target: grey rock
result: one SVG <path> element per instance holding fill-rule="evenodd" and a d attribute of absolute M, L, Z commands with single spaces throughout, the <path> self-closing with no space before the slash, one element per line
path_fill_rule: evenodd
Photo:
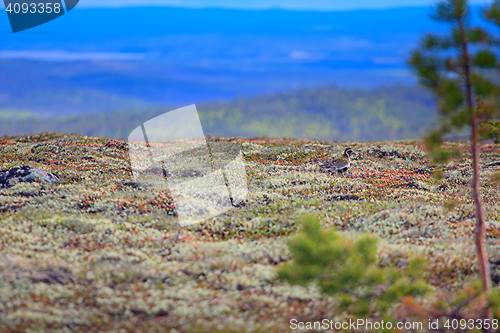
<path fill-rule="evenodd" d="M 362 199 L 355 195 L 347 194 L 349 195 L 337 195 L 331 196 L 326 200 L 331 201 L 341 201 L 352 200 L 361 201 Z"/>
<path fill-rule="evenodd" d="M 19 167 L 15 167 L 11 169 L 4 170 L 0 170 L 0 188 L 7 188 L 11 187 L 20 182 L 26 182 L 31 183 L 36 182 L 40 182 L 48 184 L 55 184 L 61 181 L 55 174 L 39 169 L 33 168 L 29 166 L 24 165 Z"/>

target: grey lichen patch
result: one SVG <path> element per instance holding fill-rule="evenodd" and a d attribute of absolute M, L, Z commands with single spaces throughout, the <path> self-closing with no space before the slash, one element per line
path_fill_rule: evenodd
<path fill-rule="evenodd" d="M 42 190 L 46 189 L 46 186 L 43 185 L 39 183 L 17 183 L 16 185 L 8 189 L 5 189 L 4 192 L 8 195 L 13 196 L 28 197 L 32 197 L 40 195 Z"/>
<path fill-rule="evenodd" d="M 98 279 L 100 282 L 113 288 L 119 285 L 125 288 L 130 284 L 137 282 L 145 282 L 150 275 L 149 266 L 143 263 L 136 263 L 123 260 L 118 260 L 115 258 L 110 257 L 94 263 L 86 275 L 86 277 L 92 280 Z"/>
<path fill-rule="evenodd" d="M 77 233 L 84 234 L 89 232 L 94 231 L 94 224 L 89 221 L 85 219 L 79 218 L 70 218 L 63 221 L 62 221 L 61 225 Z"/>
<path fill-rule="evenodd" d="M 48 256 L 42 256 L 34 259 L 26 259 L 18 255 L 6 255 L 0 262 L 2 287 L 15 285 L 20 286 L 24 285 L 32 287 L 40 283 L 51 285 L 56 285 L 77 284 L 81 283 L 73 272 L 73 268 L 66 262 L 57 258 L 51 258 Z"/>

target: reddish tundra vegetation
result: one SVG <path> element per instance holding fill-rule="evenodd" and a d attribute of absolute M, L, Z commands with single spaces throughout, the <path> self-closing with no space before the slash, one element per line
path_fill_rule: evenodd
<path fill-rule="evenodd" d="M 245 201 L 223 214 L 198 224 L 182 228 L 178 225 L 175 214 L 175 203 L 169 193 L 146 188 L 133 181 L 126 141 L 54 133 L 19 137 L 0 137 L 0 171 L 24 164 L 54 173 L 62 180 L 58 184 L 22 183 L 0 191 L 0 332 L 116 332 L 284 332 L 290 330 L 290 321 L 347 320 L 354 315 L 344 309 L 338 296 L 325 294 L 315 285 L 296 286 L 276 277 L 280 266 L 294 259 L 287 244 L 290 238 L 301 232 L 300 217 L 306 213 L 317 216 L 324 230 L 337 230 L 347 245 L 364 234 L 376 236 L 379 242 L 374 259 L 377 267 L 389 267 L 402 272 L 408 269 L 410 256 L 425 257 L 426 264 L 422 278 L 432 291 L 427 299 L 416 297 L 397 300 L 388 313 L 393 319 L 408 318 L 417 320 L 424 301 L 452 309 L 463 300 L 442 296 L 471 294 L 476 289 L 467 286 L 479 277 L 474 241 L 475 211 L 470 188 L 471 172 L 469 147 L 464 143 L 446 143 L 464 154 L 462 160 L 442 165 L 431 164 L 421 141 L 341 143 L 292 139 L 240 138 L 209 138 L 239 145 L 245 156 L 249 193 Z M 500 145 L 480 144 L 480 188 L 484 202 L 487 246 L 494 290 L 500 281 L 500 192 L 493 176 L 500 168 Z M 318 165 L 341 155 L 347 146 L 356 152 L 345 176 L 319 172 Z M 460 313 L 474 316 L 473 300 Z M 379 319 L 377 313 L 368 310 L 366 318 Z"/>

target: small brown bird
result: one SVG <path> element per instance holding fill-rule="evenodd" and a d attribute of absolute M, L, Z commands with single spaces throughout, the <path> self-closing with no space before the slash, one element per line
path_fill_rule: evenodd
<path fill-rule="evenodd" d="M 342 157 L 335 159 L 332 161 L 319 166 L 319 167 L 321 171 L 333 173 L 336 172 L 343 175 L 349 168 L 351 163 L 350 156 L 353 154 L 355 154 L 352 148 L 346 148 Z"/>

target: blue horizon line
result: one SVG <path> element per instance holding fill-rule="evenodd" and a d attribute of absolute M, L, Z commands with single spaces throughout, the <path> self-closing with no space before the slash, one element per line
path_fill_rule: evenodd
<path fill-rule="evenodd" d="M 254 12 L 265 11 L 277 11 L 300 12 L 314 12 L 319 13 L 342 12 L 380 11 L 386 11 L 404 9 L 431 9 L 435 7 L 437 2 L 435 4 L 400 6 L 374 7 L 343 8 L 331 9 L 307 8 L 290 8 L 277 6 L 257 8 L 247 7 L 212 6 L 191 6 L 168 4 L 134 4 L 112 5 L 105 6 L 81 5 L 77 6 L 72 10 L 106 9 L 116 9 L 139 8 L 167 8 L 193 10 L 216 10 L 239 11 L 250 11 Z M 482 3 L 475 3 L 470 5 L 471 8 L 478 7 L 482 7 L 491 3 L 491 1 L 486 0 Z M 5 5 L 1 3 L 1 9 L 5 10 Z"/>

